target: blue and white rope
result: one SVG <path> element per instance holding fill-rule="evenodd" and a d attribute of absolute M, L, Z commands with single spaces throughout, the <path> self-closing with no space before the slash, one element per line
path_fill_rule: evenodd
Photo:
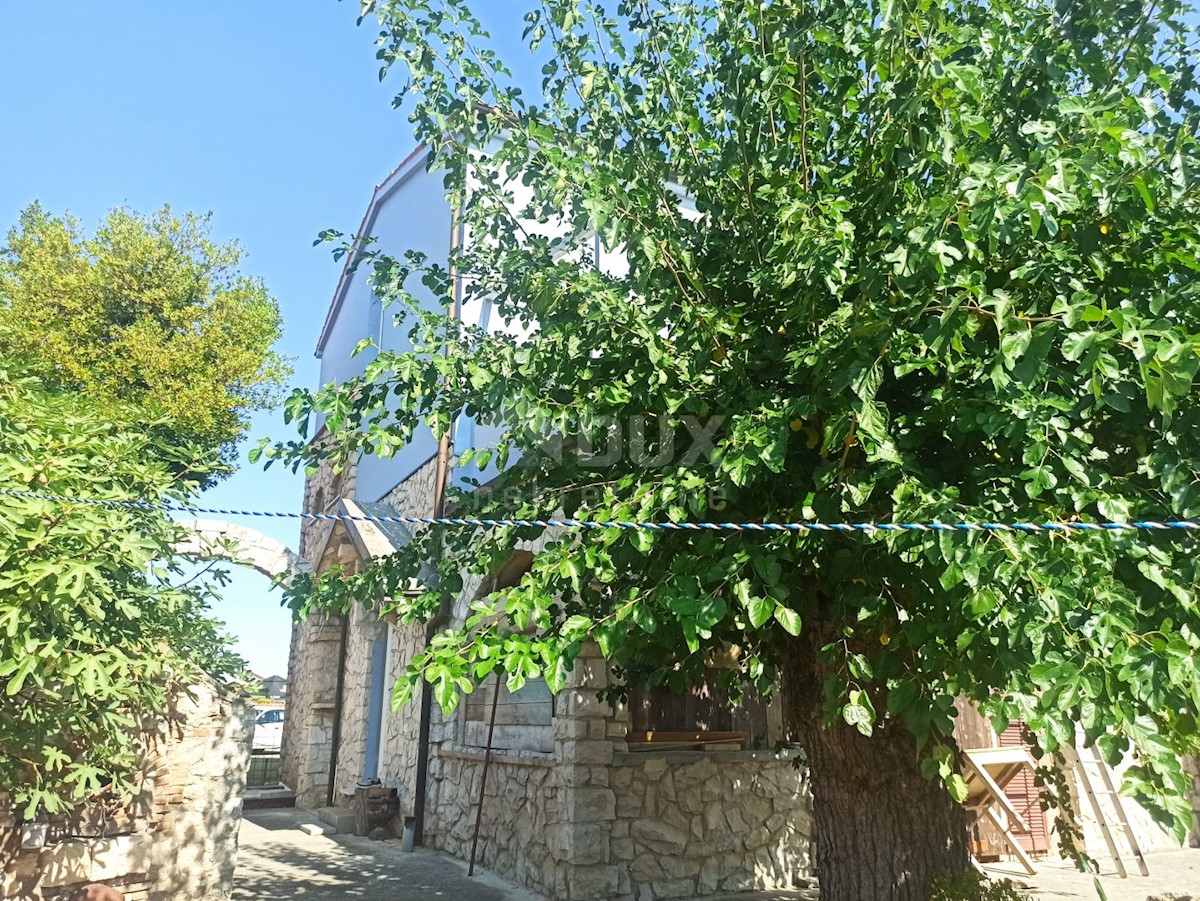
<path fill-rule="evenodd" d="M 0 496 L 122 509 L 244 517 L 262 517 L 319 521 L 346 521 L 488 528 L 509 526 L 547 528 L 671 531 L 821 533 L 929 532 L 974 532 L 1027 534 L 1048 533 L 1155 531 L 1200 532 L 1200 523 L 1186 520 L 1102 522 L 932 523 L 838 523 L 804 522 L 775 523 L 733 522 L 664 522 L 552 519 L 494 519 L 445 517 L 437 518 L 399 515 L 364 515 L 229 509 L 135 501 L 108 500 L 0 489 Z"/>

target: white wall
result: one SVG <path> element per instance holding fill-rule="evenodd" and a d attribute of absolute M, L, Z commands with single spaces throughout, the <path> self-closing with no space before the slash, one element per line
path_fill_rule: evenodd
<path fill-rule="evenodd" d="M 375 247 L 400 259 L 407 250 L 419 250 L 427 255 L 431 264 L 447 265 L 451 235 L 451 212 L 440 173 L 425 172 L 426 157 L 423 152 L 408 160 L 376 190 L 363 231 L 376 239 Z M 340 382 L 358 375 L 375 353 L 372 350 L 351 358 L 352 349 L 364 338 L 371 337 L 384 349 L 402 351 L 409 348 L 405 327 L 392 328 L 393 309 L 384 310 L 370 289 L 368 266 L 343 280 L 333 302 L 334 314 L 317 350 L 321 361 L 321 384 Z M 437 441 L 427 431 L 417 435 L 411 443 L 389 460 L 366 455 L 358 463 L 357 498 L 367 501 L 379 500 L 437 452 Z M 501 431 L 499 426 L 479 424 L 465 414 L 456 422 L 455 449 L 460 452 L 470 447 L 480 449 L 495 446 Z M 528 329 L 502 323 L 489 301 L 474 300 L 464 304 L 461 313 L 464 323 L 482 326 L 490 332 L 505 332 L 521 337 L 528 335 Z M 595 257 L 596 265 L 605 272 L 620 276 L 628 269 L 623 250 L 605 251 L 592 237 L 583 251 Z M 498 473 L 494 462 L 481 472 L 473 463 L 454 470 L 452 483 L 461 488 L 468 477 L 486 483 Z M 427 310 L 440 310 L 438 300 L 414 277 L 408 287 Z M 519 183 L 512 186 L 515 209 L 527 202 L 531 189 Z M 540 224 L 524 223 L 529 230 L 549 234 L 563 227 L 555 223 Z M 689 199 L 681 195 L 681 208 L 689 219 L 698 217 Z M 473 240 L 469 234 L 462 235 L 464 241 Z"/>
<path fill-rule="evenodd" d="M 441 172 L 425 172 L 426 155 L 422 152 L 406 162 L 377 189 L 362 230 L 376 239 L 374 247 L 401 260 L 406 251 L 417 250 L 427 254 L 429 263 L 447 266 L 451 235 L 451 215 Z M 335 315 L 317 350 L 321 361 L 321 385 L 344 381 L 359 375 L 375 353 L 371 350 L 351 358 L 352 351 L 363 338 L 371 337 L 386 350 L 404 351 L 410 348 L 405 325 L 398 329 L 391 327 L 396 308 L 383 309 L 369 286 L 369 265 L 346 277 L 334 299 Z M 389 460 L 367 455 L 359 461 L 356 496 L 363 501 L 377 501 L 437 451 L 437 442 L 427 430 Z M 425 309 L 436 311 L 441 308 L 437 299 L 414 275 L 407 287 Z"/>

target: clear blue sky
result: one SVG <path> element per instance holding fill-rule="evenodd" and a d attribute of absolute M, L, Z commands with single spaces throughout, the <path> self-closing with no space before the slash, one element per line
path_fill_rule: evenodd
<path fill-rule="evenodd" d="M 147 212 L 169 202 L 178 210 L 213 211 L 216 236 L 241 241 L 247 250 L 246 270 L 264 278 L 284 312 L 283 352 L 295 358 L 295 384 L 316 383 L 315 340 L 339 271 L 326 246 L 311 246 L 321 228 L 356 229 L 373 188 L 415 145 L 405 115 L 390 108 L 398 82 L 378 83 L 373 26 L 356 27 L 357 3 L 331 0 L 208 0 L 185 3 L 1 0 L 0 5 L 0 80 L 7 86 L 0 151 L 0 230 L 7 231 L 22 208 L 35 199 L 54 212 L 69 211 L 90 225 L 117 204 Z M 218 608 L 256 672 L 285 673 L 290 622 L 263 577 L 241 570 Z M 238 474 L 205 496 L 213 505 L 299 510 L 303 477 L 244 465 Z M 257 526 L 295 547 L 299 528 L 294 522 L 262 520 Z M 273 413 L 256 419 L 254 435 L 291 436 Z"/>
<path fill-rule="evenodd" d="M 0 82 L 7 86 L 0 139 L 0 233 L 15 223 L 20 210 L 36 199 L 53 212 L 69 211 L 90 226 L 119 204 L 147 213 L 169 202 L 176 210 L 212 211 L 216 238 L 240 240 L 247 252 L 245 271 L 262 277 L 282 307 L 285 326 L 281 350 L 295 359 L 294 385 L 315 385 L 318 371 L 312 351 L 340 270 L 326 246 L 312 246 L 318 232 L 329 227 L 352 233 L 358 226 L 373 189 L 416 145 L 406 115 L 391 108 L 399 79 L 379 83 L 372 21 L 357 28 L 358 0 L 213 0 L 153 3 L 148 0 L 0 0 Z M 237 567 L 216 613 L 228 624 L 251 668 L 263 675 L 286 672 L 290 624 L 266 578 Z M 304 477 L 243 464 L 239 472 L 204 496 L 209 506 L 299 511 Z M 481 0 L 476 5 L 511 58 L 517 53 L 525 1 Z M 294 520 L 236 520 L 257 527 L 295 548 L 300 530 Z M 257 416 L 247 448 L 261 437 L 294 437 L 275 412 Z"/>

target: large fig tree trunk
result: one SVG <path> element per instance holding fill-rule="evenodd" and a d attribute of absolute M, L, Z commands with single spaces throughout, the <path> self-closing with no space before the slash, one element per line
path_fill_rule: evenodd
<path fill-rule="evenodd" d="M 814 805 L 814 851 L 822 901 L 927 901 L 930 881 L 940 874 L 969 868 L 968 816 L 938 781 L 922 777 L 914 736 L 899 724 L 888 724 L 868 738 L 841 721 L 822 729 L 822 680 L 813 639 L 801 639 L 794 644 L 784 675 L 785 722 L 790 733 L 806 752 Z"/>

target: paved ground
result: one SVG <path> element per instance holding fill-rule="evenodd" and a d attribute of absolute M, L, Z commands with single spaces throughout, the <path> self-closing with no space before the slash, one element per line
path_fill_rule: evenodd
<path fill-rule="evenodd" d="M 451 899 L 455 901 L 538 901 L 538 896 L 511 886 L 477 868 L 475 877 L 467 878 L 465 865 L 451 858 L 429 851 L 405 852 L 395 845 L 353 836 L 310 836 L 298 830 L 301 823 L 314 822 L 312 816 L 292 808 L 245 811 L 241 829 L 233 901 L 339 901 L 346 898 L 367 901 L 423 901 L 427 899 Z"/>
<path fill-rule="evenodd" d="M 345 898 L 366 901 L 422 901 L 427 898 L 454 901 L 541 901 L 538 895 L 515 887 L 480 869 L 473 878 L 467 878 L 465 863 L 425 849 L 406 854 L 396 845 L 353 836 L 311 836 L 299 831 L 299 824 L 313 821 L 312 815 L 293 809 L 269 809 L 244 812 L 233 901 L 338 901 Z M 1148 854 L 1150 877 L 1132 876 L 1122 880 L 1110 871 L 1100 877 L 1108 901 L 1142 901 L 1159 896 L 1200 901 L 1200 849 Z M 1027 877 L 1014 865 L 988 866 L 991 875 L 1011 878 L 1027 887 L 1036 901 L 1099 901 L 1091 880 L 1061 860 L 1039 861 L 1037 877 Z M 736 896 L 757 901 L 810 898 L 808 893 L 784 892 Z"/>
<path fill-rule="evenodd" d="M 1171 892 L 1181 901 L 1186 897 L 1200 901 L 1200 848 L 1180 851 L 1162 852 L 1146 855 L 1150 876 L 1142 877 L 1132 868 L 1130 877 L 1122 879 L 1112 870 L 1110 861 L 1102 860 L 1100 882 L 1108 901 L 1143 901 L 1160 896 L 1169 898 Z M 1098 901 L 1099 897 L 1094 887 L 1092 877 L 1080 873 L 1070 864 L 1059 858 L 1035 862 L 1039 872 L 1033 877 L 1025 876 L 1017 864 L 988 865 L 988 872 L 995 876 L 1005 876 L 1029 887 L 1031 897 L 1040 901 Z"/>

